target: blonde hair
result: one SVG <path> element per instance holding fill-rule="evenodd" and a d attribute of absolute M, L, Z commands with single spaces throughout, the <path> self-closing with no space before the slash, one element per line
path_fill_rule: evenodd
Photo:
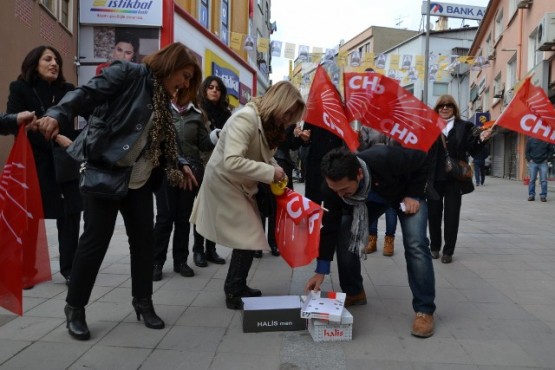
<path fill-rule="evenodd" d="M 256 103 L 262 121 L 265 122 L 275 121 L 275 119 L 284 117 L 286 113 L 292 114 L 291 123 L 300 121 L 305 109 L 305 103 L 298 89 L 288 81 L 280 81 L 269 88 L 263 96 L 251 99 Z"/>

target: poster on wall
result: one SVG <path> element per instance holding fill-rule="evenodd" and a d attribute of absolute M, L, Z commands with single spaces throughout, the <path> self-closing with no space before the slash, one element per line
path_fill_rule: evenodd
<path fill-rule="evenodd" d="M 162 27 L 162 11 L 163 1 L 159 0 L 81 0 L 79 8 L 80 10 L 80 24 L 87 24 L 124 25 L 132 25 L 158 27 Z"/>

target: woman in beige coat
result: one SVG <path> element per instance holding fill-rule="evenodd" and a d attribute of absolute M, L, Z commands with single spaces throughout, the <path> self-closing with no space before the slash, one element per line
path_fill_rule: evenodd
<path fill-rule="evenodd" d="M 220 134 L 220 138 L 206 166 L 204 180 L 194 205 L 191 220 L 196 226 L 198 232 L 206 238 L 224 246 L 233 248 L 230 264 L 224 287 L 227 307 L 231 309 L 242 309 L 242 297 L 261 296 L 260 290 L 249 288 L 246 284 L 248 273 L 253 260 L 255 250 L 270 250 L 264 231 L 255 198 L 259 182 L 268 184 L 285 178 L 285 171 L 275 163 L 273 157 L 275 150 L 285 138 L 285 131 L 287 127 L 299 121 L 304 111 L 305 105 L 300 93 L 291 83 L 283 81 L 272 86 L 264 96 L 256 98 L 230 117 Z"/>

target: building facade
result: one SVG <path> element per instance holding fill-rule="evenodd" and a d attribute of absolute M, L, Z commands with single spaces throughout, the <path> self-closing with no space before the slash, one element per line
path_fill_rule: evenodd
<path fill-rule="evenodd" d="M 552 103 L 555 103 L 555 2 L 536 0 L 491 0 L 470 50 L 471 55 L 481 56 L 489 61 L 490 68 L 479 70 L 470 74 L 470 97 L 469 110 L 475 112 L 489 112 L 492 120 L 497 119 L 509 103 L 520 82 L 532 74 L 532 82 L 546 91 Z M 527 176 L 526 162 L 524 153 L 527 137 L 509 130 L 497 128 L 499 133 L 492 138 L 492 175 L 500 177 L 521 180 Z M 554 185 L 553 158 L 549 168 L 550 187 Z"/>

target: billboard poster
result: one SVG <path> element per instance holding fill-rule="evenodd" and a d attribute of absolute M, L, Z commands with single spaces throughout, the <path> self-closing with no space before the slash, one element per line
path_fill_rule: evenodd
<path fill-rule="evenodd" d="M 162 26 L 162 11 L 163 1 L 159 0 L 81 0 L 79 8 L 80 10 L 80 24 L 87 24 L 122 25 L 160 27 Z"/>
<path fill-rule="evenodd" d="M 214 75 L 220 77 L 226 86 L 230 103 L 234 107 L 239 106 L 240 100 L 240 86 L 239 71 L 232 65 L 212 51 L 207 49 L 205 52 L 204 67 L 205 76 Z"/>

